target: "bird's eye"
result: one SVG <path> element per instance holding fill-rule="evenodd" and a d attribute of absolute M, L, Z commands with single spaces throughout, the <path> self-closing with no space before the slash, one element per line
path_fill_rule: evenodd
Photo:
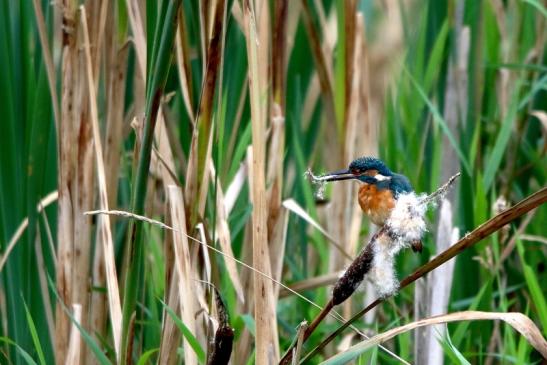
<path fill-rule="evenodd" d="M 352 168 L 350 171 L 352 174 L 357 175 L 360 173 L 359 169 L 355 168 Z"/>

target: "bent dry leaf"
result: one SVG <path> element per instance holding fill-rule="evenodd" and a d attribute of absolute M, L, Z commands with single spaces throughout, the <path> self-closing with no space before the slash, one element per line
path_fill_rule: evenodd
<path fill-rule="evenodd" d="M 282 204 L 285 208 L 294 213 L 303 219 L 319 231 L 326 237 L 327 237 L 332 244 L 347 258 L 351 261 L 353 260 L 352 256 L 347 253 L 339 242 L 333 237 L 300 206 L 294 199 L 286 199 Z"/>
<path fill-rule="evenodd" d="M 369 349 L 398 335 L 420 327 L 452 322 L 459 321 L 486 320 L 501 320 L 510 325 L 524 337 L 545 358 L 547 358 L 547 342 L 542 336 L 540 331 L 530 318 L 521 313 L 514 312 L 510 313 L 485 312 L 473 311 L 465 311 L 427 318 L 398 327 L 377 335 L 356 345 L 345 351 L 332 357 L 320 364 L 325 365 L 334 365 L 345 364 L 359 356 Z"/>
<path fill-rule="evenodd" d="M 13 249 L 15 245 L 23 234 L 29 223 L 28 217 L 25 217 L 18 227 L 9 242 L 6 246 L 7 247 L 5 251 L 2 255 L 0 261 L 0 272 L 1 272 L 8 258 L 10 253 Z M 58 191 L 53 191 L 45 197 L 41 199 L 37 206 L 37 212 L 39 213 L 49 205 L 54 202 L 58 199 Z"/>

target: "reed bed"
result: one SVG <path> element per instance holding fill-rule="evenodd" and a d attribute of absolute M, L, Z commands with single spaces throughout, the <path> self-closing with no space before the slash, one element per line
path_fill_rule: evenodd
<path fill-rule="evenodd" d="M 0 144 L 0 364 L 230 364 L 457 363 L 541 363 L 547 355 L 547 269 L 547 206 L 547 7 L 538 0 L 478 1 L 258 0 L 60 1 L 4 2 L 0 8 L 0 104 L 3 132 Z M 423 210 L 422 254 L 412 253 L 406 242 L 388 257 L 390 281 L 384 287 L 378 280 L 376 247 L 393 238 L 393 226 L 378 228 L 365 218 L 357 202 L 358 183 L 314 184 L 307 177 L 346 167 L 360 156 L 379 156 L 392 170 L 408 176 L 417 193 L 431 193 L 457 173 L 462 175 L 433 197 L 435 209 Z"/>

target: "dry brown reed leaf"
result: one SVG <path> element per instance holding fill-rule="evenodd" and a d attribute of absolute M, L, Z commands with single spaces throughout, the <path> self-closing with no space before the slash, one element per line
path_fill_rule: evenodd
<path fill-rule="evenodd" d="M 225 253 L 230 256 L 235 257 L 232 249 L 231 236 L 228 221 L 228 214 L 225 208 L 226 205 L 220 182 L 217 182 L 216 201 L 216 228 L 221 249 Z M 241 303 L 245 303 L 245 297 L 239 274 L 235 262 L 231 260 L 225 260 L 225 262 L 229 277 L 237 294 L 238 299 Z M 212 159 L 209 164 L 209 171 L 215 180 L 215 173 Z"/>
<path fill-rule="evenodd" d="M 198 192 L 197 178 L 198 180 L 198 138 L 197 127 L 194 122 L 194 127 L 191 140 L 190 147 L 188 154 L 188 163 L 186 173 L 185 196 L 190 197 L 195 197 Z M 188 207 L 192 207 L 193 201 L 191 198 L 187 200 Z"/>
<path fill-rule="evenodd" d="M 261 119 L 265 127 L 269 129 L 268 117 L 271 112 L 271 101 L 272 91 L 270 87 L 271 83 L 270 67 L 271 59 L 270 55 L 271 51 L 272 29 L 270 25 L 271 16 L 270 12 L 271 8 L 267 1 L 253 0 L 253 4 L 251 7 L 254 13 L 254 17 L 256 30 L 257 40 L 256 44 L 258 77 L 254 82 L 258 82 L 258 89 L 260 90 L 261 102 Z"/>
<path fill-rule="evenodd" d="M 340 364 L 343 359 L 349 361 L 355 358 L 365 350 L 384 342 L 400 334 L 420 327 L 452 322 L 461 321 L 494 320 L 501 320 L 512 326 L 518 332 L 545 358 L 547 358 L 547 342 L 543 337 L 541 332 L 531 319 L 522 313 L 516 312 L 511 312 L 507 313 L 497 312 L 464 311 L 427 318 L 398 327 L 377 335 L 356 345 L 353 346 L 345 352 L 334 356 L 320 364 L 326 365 L 335 363 Z M 348 356 L 349 352 L 355 356 Z"/>
<path fill-rule="evenodd" d="M 124 123 L 124 107 L 125 83 L 127 76 L 127 61 L 129 48 L 120 44 L 117 39 L 117 35 L 108 38 L 105 58 L 105 65 L 107 81 L 106 91 L 107 95 L 107 101 L 104 154 L 105 162 L 105 169 L 110 173 L 106 176 L 107 182 L 107 189 L 109 197 L 109 206 L 114 205 L 117 201 L 118 182 L 120 161 L 122 153 L 122 143 L 124 139 L 123 131 Z M 117 26 L 110 21 L 106 24 L 111 27 Z"/>
<path fill-rule="evenodd" d="M 293 199 L 291 198 L 283 201 L 283 206 L 290 211 L 291 211 L 303 219 L 315 228 L 325 236 L 334 246 L 337 250 L 351 262 L 354 258 L 348 253 L 339 241 L 330 234 L 317 222 Z"/>
<path fill-rule="evenodd" d="M 28 216 L 22 220 L 22 221 L 14 233 L 12 237 L 6 246 L 5 250 L 1 256 L 0 261 L 0 272 L 1 272 L 11 252 L 20 238 L 24 232 L 28 225 Z M 40 200 L 37 206 L 37 212 L 40 213 L 45 208 L 58 199 L 58 191 L 53 191 Z"/>
<path fill-rule="evenodd" d="M 69 307 L 74 303 L 82 305 L 82 315 L 81 322 L 84 329 L 89 330 L 89 322 L 90 282 L 89 278 L 93 228 L 91 220 L 79 213 L 93 208 L 95 201 L 96 171 L 89 92 L 87 77 L 85 47 L 87 42 L 85 41 L 81 23 L 79 9 L 75 8 L 71 18 L 75 35 L 75 63 L 73 85 L 75 94 L 69 103 L 69 109 L 73 107 L 73 114 L 65 121 L 71 126 L 65 125 L 60 128 L 66 142 L 72 144 L 72 153 L 68 156 L 71 161 L 69 166 L 62 167 L 72 169 L 69 173 L 75 175 L 66 181 L 71 185 L 69 189 L 71 204 L 71 210 L 72 219 L 68 228 L 74 233 L 69 242 L 71 254 L 70 258 L 72 269 L 72 294 L 68 301 L 62 296 L 62 290 L 58 287 L 61 300 Z M 65 348 L 68 343 L 59 341 L 58 345 Z M 93 22 L 97 14 L 92 14 L 89 20 Z M 81 355 L 83 363 L 86 352 L 82 351 Z M 71 325 L 67 318 L 67 326 Z M 63 190 L 59 188 L 60 195 Z M 57 256 L 61 259 L 61 255 Z"/>
<path fill-rule="evenodd" d="M 274 220 L 276 214 L 280 208 L 281 202 L 281 191 L 283 184 L 283 161 L 285 146 L 285 119 L 280 104 L 274 102 L 272 105 L 272 111 L 270 117 L 271 122 L 270 126 L 271 128 L 269 148 L 268 154 L 269 158 L 266 176 L 267 185 L 269 186 L 268 192 L 269 210 L 269 224 L 273 218 Z"/>
<path fill-rule="evenodd" d="M 104 43 L 107 14 L 107 9 L 110 2 L 104 1 L 97 1 L 85 4 L 88 18 L 88 31 L 89 43 L 93 45 L 90 49 L 92 67 L 91 68 L 92 72 L 91 72 L 94 77 L 93 86 L 97 90 L 99 77 L 99 69 L 100 63 L 103 58 L 102 53 L 104 49 L 103 44 Z"/>
<path fill-rule="evenodd" d="M 503 249 L 500 256 L 497 266 L 496 271 L 500 269 L 503 263 L 511 254 L 516 246 L 517 239 L 522 239 L 522 234 L 530 223 L 535 215 L 537 211 L 530 211 L 525 217 L 522 221 L 520 225 L 517 229 L 515 233 L 507 243 Z"/>
<path fill-rule="evenodd" d="M 360 51 L 360 41 L 358 37 L 362 36 L 356 32 L 357 28 L 357 0 L 346 0 L 344 3 L 344 34 L 338 34 L 339 42 L 342 41 L 341 37 L 345 37 L 343 45 L 345 48 L 345 91 L 345 107 L 343 119 L 347 122 L 350 120 L 350 109 L 353 108 L 357 109 L 358 107 L 352 99 L 352 95 L 357 98 L 359 83 L 359 74 L 355 74 L 359 67 L 360 57 L 356 63 L 356 53 Z"/>
<path fill-rule="evenodd" d="M 174 155 L 174 162 L 176 167 L 176 171 L 187 171 L 187 161 L 185 153 L 183 150 L 181 142 L 178 137 L 177 134 L 178 127 L 180 123 L 179 118 L 166 104 L 162 104 L 162 112 L 164 119 L 167 132 L 167 136 Z"/>
<path fill-rule="evenodd" d="M 257 33 L 256 17 L 251 0 L 247 0 L 243 2 L 244 24 L 247 48 L 247 57 L 249 61 L 249 81 L 252 124 L 252 167 L 250 173 L 252 177 L 251 192 L 251 201 L 253 205 L 252 220 L 253 265 L 256 269 L 271 276 L 267 231 L 267 215 L 265 176 L 265 120 L 267 108 L 263 96 L 266 90 L 267 74 L 267 59 L 260 58 L 265 52 L 263 47 L 267 47 L 268 41 L 259 43 L 267 30 L 262 26 L 261 33 Z M 255 347 L 257 364 L 276 363 L 279 358 L 279 350 L 277 328 L 276 305 L 272 282 L 255 272 L 254 277 L 254 314 L 256 326 Z M 262 20 L 269 15 L 262 13 Z"/>
<path fill-rule="evenodd" d="M 75 97 L 77 88 L 75 84 L 78 54 L 74 26 L 76 9 L 72 2 L 63 1 L 62 24 L 72 25 L 72 32 L 67 29 L 63 31 L 61 79 L 62 88 L 61 95 L 61 117 L 57 127 L 58 155 L 58 189 L 59 193 L 58 204 L 58 225 L 57 236 L 58 240 L 56 277 L 57 289 L 61 301 L 65 303 L 72 303 L 72 296 L 73 278 L 72 274 L 74 265 L 72 261 L 73 253 L 72 243 L 74 239 L 74 222 L 71 191 L 73 187 L 71 182 L 75 180 L 75 168 L 77 164 L 74 160 L 77 152 L 74 140 L 77 116 L 76 111 L 79 106 Z M 63 364 L 65 360 L 70 329 L 69 320 L 59 304 L 56 308 L 56 324 L 55 351 L 57 364 Z"/>
<path fill-rule="evenodd" d="M 108 3 L 109 8 L 106 15 L 104 32 L 106 36 L 104 47 L 104 73 L 106 97 L 105 104 L 106 111 L 104 146 L 104 167 L 107 172 L 106 179 L 106 190 L 108 194 L 108 203 L 111 207 L 116 204 L 118 195 L 118 187 L 119 169 L 122 152 L 122 144 L 125 138 L 124 133 L 125 90 L 127 71 L 127 60 L 129 49 L 125 32 L 117 32 L 119 24 L 116 14 L 119 6 L 125 7 L 125 4 L 104 1 L 102 5 L 101 14 L 104 10 L 104 4 Z M 103 338 L 107 336 L 107 295 L 100 291 L 92 291 L 90 308 L 94 308 L 90 312 L 90 331 Z M 101 235 L 95 235 L 95 251 L 93 259 L 92 279 L 93 287 L 106 287 L 106 277 Z M 86 361 L 89 365 L 95 361 L 93 352 L 88 348 Z M 113 237 L 115 235 L 115 217 L 112 218 L 110 225 Z M 96 68 L 93 72 L 96 87 L 100 68 Z M 99 57 L 95 56 L 95 67 L 99 64 Z"/>
<path fill-rule="evenodd" d="M 98 221 L 98 229 L 102 244 L 102 252 L 104 256 L 109 310 L 111 318 L 115 352 L 117 359 L 120 355 L 121 335 L 122 314 L 117 276 L 115 262 L 114 247 L 109 216 L 105 216 Z M 86 71 L 88 90 L 90 111 L 98 181 L 99 193 L 99 201 L 101 209 L 105 210 L 109 210 L 102 145 L 100 134 L 97 108 L 95 87 L 92 68 L 92 64 L 87 23 L 85 7 L 82 4 L 80 11 L 84 40 L 84 46 L 86 62 Z"/>
<path fill-rule="evenodd" d="M 203 258 L 204 260 L 205 280 L 207 283 L 211 282 L 211 273 L 212 269 L 211 262 L 208 249 L 207 250 L 207 245 L 201 245 Z M 198 223 L 197 227 L 196 227 L 200 236 L 202 242 L 206 243 L 206 239 L 205 234 L 204 227 L 203 223 Z"/>
<path fill-rule="evenodd" d="M 192 249 L 193 256 L 192 257 L 193 262 L 201 261 L 201 268 L 195 267 L 194 274 L 196 283 L 202 283 L 208 285 L 195 285 L 196 291 L 195 295 L 199 306 L 198 310 L 201 314 L 201 322 L 198 323 L 196 338 L 202 343 L 207 343 L 209 335 L 209 326 L 212 321 L 210 310 L 210 306 L 208 302 L 208 298 L 212 298 L 211 290 L 215 287 L 211 284 L 214 277 L 218 281 L 217 269 L 218 265 L 212 266 L 211 263 L 208 247 L 208 236 L 203 223 L 198 223 L 196 227 L 200 240 L 205 244 L 195 245 Z M 199 255 L 203 256 L 201 260 L 199 260 Z M 202 278 L 203 280 L 197 279 Z"/>
<path fill-rule="evenodd" d="M 211 117 L 216 81 L 219 75 L 220 70 L 220 62 L 222 54 L 223 40 L 223 26 L 226 7 L 226 0 L 216 0 L 218 1 L 209 3 L 210 9 L 202 9 L 202 12 L 209 11 L 211 15 L 210 32 L 205 29 L 209 24 L 207 16 L 205 19 L 206 20 L 202 26 L 202 32 L 203 40 L 207 42 L 207 50 L 203 54 L 205 70 L 199 109 L 199 118 L 203 118 L 203 122 L 207 127 L 211 122 Z"/>
<path fill-rule="evenodd" d="M 361 83 L 359 99 L 359 105 L 361 106 L 360 117 L 362 121 L 358 134 L 361 135 L 360 142 L 357 146 L 358 151 L 357 155 L 372 156 L 378 156 L 379 127 L 381 119 L 377 118 L 372 118 L 370 113 L 371 103 L 371 89 L 370 85 L 372 77 L 369 68 L 369 61 L 370 53 L 367 41 L 367 37 L 365 19 L 362 13 L 358 12 L 358 31 L 361 35 L 361 40 L 360 45 L 361 51 L 361 58 L 360 62 L 361 72 Z"/>
<path fill-rule="evenodd" d="M 146 76 L 146 39 L 144 31 L 145 25 L 142 19 L 140 12 L 139 5 L 137 0 L 126 0 L 126 7 L 130 25 L 133 35 L 133 40 L 138 66 L 142 80 L 145 80 Z"/>
<path fill-rule="evenodd" d="M 181 335 L 172 318 L 164 313 L 162 321 L 162 325 L 160 345 L 158 359 L 158 364 L 162 364 L 175 365 L 178 358 L 177 350 L 179 346 Z M 177 265 L 172 265 L 171 268 L 170 285 L 167 286 L 166 301 L 167 306 L 176 312 L 178 310 L 180 303 L 180 295 L 178 285 L 173 284 L 179 281 Z"/>
<path fill-rule="evenodd" d="M 204 215 L 209 189 L 209 183 L 212 177 L 208 168 L 207 167 L 211 164 L 213 164 L 212 157 L 211 159 L 212 153 L 213 129 L 210 129 L 209 136 L 207 144 L 207 149 L 205 153 L 204 170 L 202 175 L 202 179 L 199 186 L 198 191 L 197 209 L 197 213 L 199 217 L 203 217 Z"/>
<path fill-rule="evenodd" d="M 335 11 L 330 12 L 328 20 L 324 11 L 323 6 L 320 0 L 314 0 L 314 6 L 318 14 L 320 28 L 324 30 L 324 38 L 321 43 L 324 55 L 326 55 L 325 60 L 327 70 L 332 70 L 332 63 L 331 58 L 336 41 L 337 36 Z M 322 92 L 317 70 L 314 67 L 310 82 L 309 82 L 307 91 L 305 95 L 304 104 L 302 108 L 302 125 L 304 129 L 308 127 L 316 107 L 317 101 Z M 292 1 L 290 6 L 299 8 L 290 11 L 299 15 L 301 5 L 299 1 Z M 291 18 L 289 21 L 289 29 L 293 30 L 288 32 L 294 36 L 296 25 L 291 24 Z M 290 39 L 288 43 L 292 46 L 292 39 Z"/>
<path fill-rule="evenodd" d="M 368 118 L 363 119 L 362 107 L 360 99 L 364 81 L 362 75 L 363 69 L 361 65 L 363 61 L 362 47 L 364 31 L 363 20 L 362 14 L 356 12 L 356 3 L 353 1 L 346 3 L 346 15 L 348 19 L 346 27 L 351 26 L 346 31 L 348 38 L 346 42 L 348 48 L 346 57 L 353 57 L 346 60 L 350 68 L 346 70 L 346 88 L 348 92 L 347 96 L 346 129 L 344 154 L 343 161 L 350 161 L 356 156 L 362 156 L 364 147 L 369 143 L 369 138 L 362 140 L 368 136 L 361 133 L 361 124 L 369 122 Z M 346 224 L 350 222 L 349 229 L 346 230 L 345 251 L 350 253 L 353 256 L 358 249 L 362 218 L 363 214 L 358 204 L 354 204 L 357 198 L 357 193 L 356 189 L 348 187 L 346 194 L 345 206 Z M 351 312 L 351 301 L 344 304 L 344 315 L 349 316 Z M 353 38 L 351 42 L 349 38 Z"/>
<path fill-rule="evenodd" d="M 337 100 L 335 107 L 336 121 L 329 121 L 331 125 L 335 125 L 338 138 L 326 138 L 331 141 L 331 148 L 328 153 L 329 159 L 335 159 L 343 165 L 353 160 L 356 153 L 357 146 L 358 126 L 360 122 L 359 114 L 360 108 L 359 101 L 361 77 L 360 56 L 361 49 L 360 45 L 361 35 L 356 34 L 356 1 L 350 0 L 343 3 L 344 28 L 341 33 L 338 25 L 336 32 L 337 52 L 344 51 L 344 59 L 339 61 L 345 64 L 341 66 L 337 64 L 343 75 L 343 85 L 336 88 Z M 351 185 L 344 184 L 333 191 L 330 207 L 331 218 L 327 220 L 329 232 L 341 242 L 345 252 L 351 253 L 355 251 L 358 244 L 360 223 L 362 214 L 355 204 L 357 190 Z M 344 257 L 334 250 L 329 256 L 329 271 L 336 271 L 342 268 L 345 263 Z M 343 311 L 347 316 L 351 311 L 351 301 L 344 304 Z M 348 230 L 348 221 L 350 225 Z"/>
<path fill-rule="evenodd" d="M 81 342 L 81 338 L 80 331 L 77 325 L 81 325 L 82 313 L 82 306 L 79 304 L 72 304 L 73 311 L 72 316 L 74 322 L 71 327 L 69 340 L 67 344 L 67 352 L 65 364 L 68 365 L 76 364 L 80 364 Z"/>
<path fill-rule="evenodd" d="M 273 277 L 280 280 L 282 275 L 283 261 L 286 244 L 286 235 L 288 223 L 288 213 L 281 205 L 284 172 L 283 167 L 283 159 L 285 147 L 285 119 L 284 110 L 286 90 L 285 76 L 286 72 L 286 37 L 288 1 L 280 0 L 275 3 L 272 30 L 271 62 L 272 66 L 271 74 L 272 94 L 270 109 L 271 132 L 268 169 L 267 173 L 268 197 L 268 218 L 267 222 L 272 273 Z M 274 286 L 274 299 L 277 300 L 280 287 Z M 267 13 L 262 17 L 267 19 Z M 263 34 L 268 34 L 264 29 Z"/>
<path fill-rule="evenodd" d="M 286 235 L 288 220 L 288 213 L 281 205 L 283 182 L 283 159 L 285 147 L 285 120 L 282 114 L 281 105 L 273 100 L 271 110 L 271 132 L 268 169 L 267 174 L 267 185 L 269 188 L 267 192 L 268 206 L 267 233 L 270 241 L 269 246 L 272 272 L 272 276 L 279 280 L 281 279 L 282 268 L 286 242 Z M 284 95 L 284 90 L 274 90 L 274 94 Z M 276 299 L 280 287 L 275 285 L 274 292 Z M 280 64 L 285 62 L 278 61 Z M 281 88 L 281 85 L 276 86 Z"/>
<path fill-rule="evenodd" d="M 226 0 L 220 0 L 216 3 L 200 2 L 200 15 L 202 22 L 200 22 L 204 72 L 200 101 L 193 130 L 188 161 L 185 192 L 188 207 L 191 213 L 189 219 L 190 225 L 196 223 L 197 217 L 203 215 L 208 188 L 208 162 L 211 152 L 211 143 L 213 134 L 212 121 L 212 113 L 216 86 L 219 73 L 223 71 L 220 65 L 223 42 L 223 28 Z M 205 23 L 208 22 L 207 12 L 213 9 L 204 9 L 208 5 L 214 7 L 214 15 L 212 19 L 212 29 L 211 38 L 207 37 L 207 27 Z M 205 51 L 205 41 L 208 41 L 207 51 Z"/>
<path fill-rule="evenodd" d="M 166 128 L 165 118 L 163 113 L 159 113 L 156 127 L 154 131 L 154 138 L 158 149 L 153 147 L 151 167 L 151 171 L 157 171 L 161 179 L 164 192 L 168 192 L 168 185 L 179 185 L 178 178 L 174 171 L 175 160 L 171 149 L 171 145 Z M 164 253 L 166 280 L 166 288 L 177 287 L 173 283 L 173 278 L 171 274 L 176 272 L 174 268 L 175 257 L 171 235 L 164 236 Z M 167 222 L 171 222 L 171 217 L 168 213 L 168 207 L 164 205 L 165 215 Z M 171 288 L 165 292 L 167 293 L 171 292 Z M 171 321 L 170 317 L 165 320 Z M 168 295 L 165 300 L 169 300 Z M 176 309 L 176 306 L 171 307 Z"/>
<path fill-rule="evenodd" d="M 314 27 L 310 8 L 306 0 L 301 0 L 302 10 L 303 8 L 302 19 L 310 40 L 310 44 L 319 79 L 320 86 L 323 98 L 326 117 L 329 121 L 328 126 L 334 126 L 336 118 L 334 103 L 333 84 L 333 78 L 331 69 L 327 64 L 327 56 L 325 55 L 321 45 L 321 40 L 316 28 Z M 336 129 L 329 128 L 330 132 Z M 332 136 L 336 135 L 338 133 L 334 133 Z M 334 161 L 336 164 L 338 161 Z"/>
<path fill-rule="evenodd" d="M 248 293 L 248 297 L 244 305 L 238 305 L 236 311 L 239 313 L 252 313 L 254 306 L 254 295 L 252 295 L 254 282 L 254 271 L 250 270 L 244 270 L 241 275 L 245 293 Z M 236 349 L 234 355 L 234 363 L 242 363 L 248 360 L 246 355 L 252 351 L 253 337 L 249 329 L 245 328 L 236 344 Z M 242 249 L 241 255 L 242 261 L 252 263 L 253 252 L 252 237 L 252 219 L 247 221 L 245 226 Z M 252 170 L 253 163 L 252 160 L 252 147 L 248 146 L 246 150 L 245 162 L 248 172 L 247 171 L 248 186 L 252 186 L 253 177 Z"/>
<path fill-rule="evenodd" d="M 181 318 L 192 334 L 196 333 L 195 314 L 195 300 L 194 296 L 188 294 L 195 292 L 195 285 L 192 274 L 193 270 L 190 258 L 190 253 L 188 240 L 186 232 L 187 223 L 185 213 L 184 201 L 181 188 L 171 184 L 168 188 L 168 195 L 171 218 L 173 223 L 173 228 L 182 234 L 173 234 L 173 241 L 175 256 L 175 265 L 178 277 L 177 283 L 178 283 Z M 198 363 L 197 356 L 186 339 L 184 341 L 184 352 L 185 364 L 194 365 Z"/>
<path fill-rule="evenodd" d="M 200 44 L 200 48 L 202 61 L 202 74 L 205 75 L 207 67 L 207 46 L 209 39 L 207 30 L 209 29 L 209 20 L 208 13 L 209 7 L 214 5 L 212 0 L 198 1 L 199 22 L 200 38 L 199 36 Z"/>
<path fill-rule="evenodd" d="M 298 365 L 300 360 L 302 347 L 303 346 L 304 336 L 308 326 L 308 321 L 304 320 L 299 324 L 297 334 L 297 340 L 295 348 L 292 350 L 294 351 L 293 356 L 292 365 Z"/>
<path fill-rule="evenodd" d="M 226 190 L 226 193 L 224 199 L 224 209 L 228 215 L 232 210 L 244 184 L 246 180 L 247 176 L 247 164 L 242 162 L 234 177 L 232 181 Z"/>
<path fill-rule="evenodd" d="M 181 8 L 179 11 L 179 19 L 176 37 L 176 49 L 175 47 L 177 68 L 179 77 L 182 96 L 189 119 L 193 122 L 195 119 L 192 86 L 191 67 L 189 54 L 190 52 L 187 36 L 185 13 Z"/>
<path fill-rule="evenodd" d="M 336 10 L 332 7 L 327 15 L 325 12 L 324 6 L 321 0 L 314 0 L 313 3 L 314 9 L 316 10 L 319 23 L 319 26 L 324 32 L 323 48 L 326 54 L 331 54 L 335 44 L 338 34 L 336 27 Z M 329 59 L 326 60 L 329 62 L 329 69 L 332 69 L 332 65 Z"/>
<path fill-rule="evenodd" d="M 304 101 L 302 107 L 301 117 L 302 123 L 302 128 L 307 130 L 312 119 L 314 111 L 315 113 L 317 103 L 321 92 L 318 75 L 314 69 L 305 94 Z"/>
<path fill-rule="evenodd" d="M 55 83 L 56 78 L 52 55 L 50 50 L 47 32 L 43 12 L 39 0 L 33 0 L 33 5 L 36 17 L 37 28 L 43 55 L 50 94 L 52 101 L 51 105 L 53 109 L 55 126 L 57 130 L 59 126 L 60 114 L 57 90 Z"/>
<path fill-rule="evenodd" d="M 270 255 L 272 272 L 272 276 L 278 281 L 282 280 L 283 267 L 287 238 L 287 232 L 289 215 L 287 209 L 281 209 L 276 219 L 276 222 L 272 230 L 271 236 Z M 281 288 L 279 285 L 274 285 L 274 292 L 275 300 L 277 301 L 279 297 L 279 292 Z"/>
<path fill-rule="evenodd" d="M 175 170 L 175 159 L 171 148 L 170 141 L 167 135 L 166 125 L 163 113 L 159 113 L 156 127 L 154 131 L 154 138 L 158 147 L 152 149 L 154 158 L 156 159 L 156 164 L 151 163 L 151 168 L 157 168 L 161 177 L 164 188 L 166 191 L 169 185 L 180 185 Z"/>
<path fill-rule="evenodd" d="M 346 31 L 348 39 L 346 41 L 347 52 L 346 53 L 346 106 L 346 128 L 344 160 L 348 161 L 353 159 L 356 156 L 360 156 L 361 151 L 357 151 L 360 143 L 363 143 L 359 127 L 363 123 L 360 102 L 361 90 L 364 86 L 362 73 L 363 69 L 361 65 L 363 61 L 362 47 L 364 32 L 363 17 L 361 13 L 357 13 L 355 8 L 356 6 L 356 1 L 348 1 L 346 4 Z M 364 122 L 369 123 L 368 117 Z"/>
<path fill-rule="evenodd" d="M 169 192 L 169 185 L 178 185 L 178 179 L 172 170 L 174 169 L 174 159 L 164 117 L 164 113 L 159 113 L 156 127 L 154 131 L 154 137 L 159 150 L 153 148 L 155 163 L 151 163 L 151 168 L 157 168 L 161 177 L 163 188 L 165 192 Z M 180 304 L 180 295 L 179 284 L 181 279 L 178 273 L 178 266 L 175 261 L 175 248 L 172 235 L 165 235 L 164 240 L 164 246 L 166 281 L 165 302 L 169 308 L 177 312 Z M 171 317 L 164 310 L 162 321 L 162 327 L 158 363 L 165 364 L 174 365 L 178 358 L 177 351 L 180 341 L 180 332 Z M 168 222 L 172 222 L 172 217 L 167 211 L 165 215 Z"/>
<path fill-rule="evenodd" d="M 520 239 L 526 241 L 537 242 L 542 244 L 547 245 L 547 238 L 540 236 L 536 235 L 532 235 L 524 234 L 520 236 Z"/>
<path fill-rule="evenodd" d="M 287 59 L 286 55 L 287 49 L 287 29 L 289 0 L 280 0 L 275 2 L 274 7 L 272 38 L 272 92 L 273 102 L 278 105 L 281 111 L 285 110 L 285 93 L 286 83 L 285 79 L 286 75 L 286 69 Z"/>

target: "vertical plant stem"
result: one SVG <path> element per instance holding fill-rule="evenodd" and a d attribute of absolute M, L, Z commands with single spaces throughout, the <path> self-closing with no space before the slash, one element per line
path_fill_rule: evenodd
<path fill-rule="evenodd" d="M 166 16 L 158 18 L 154 39 L 155 45 L 152 56 L 148 58 L 153 66 L 147 80 L 147 88 L 144 128 L 140 149 L 132 201 L 132 212 L 136 214 L 143 214 L 146 198 L 147 185 L 154 131 L 161 98 L 169 70 L 176 29 L 177 14 L 181 1 L 171 1 L 167 6 Z M 135 310 L 139 283 L 138 283 L 143 264 L 143 251 L 142 222 L 131 222 L 128 232 L 127 249 L 127 271 L 124 292 L 122 330 L 122 340 L 120 364 L 131 363 L 131 354 L 127 351 L 131 349 L 133 340 L 129 335 L 131 319 Z"/>
<path fill-rule="evenodd" d="M 212 115 L 214 100 L 214 96 L 221 63 L 223 31 L 222 30 L 226 4 L 226 0 L 220 0 L 216 5 L 213 19 L 211 36 L 205 57 L 205 73 L 203 81 L 197 118 L 194 127 L 189 155 L 189 164 L 187 172 L 187 181 L 185 190 L 185 194 L 190 212 L 189 222 L 192 226 L 196 221 L 197 217 L 203 213 L 199 211 L 199 198 L 204 195 L 208 188 L 207 161 L 211 153 L 210 143 L 212 130 Z"/>
<path fill-rule="evenodd" d="M 109 307 L 112 326 L 115 353 L 118 357 L 120 353 L 121 317 L 121 307 L 119 295 L 119 289 L 115 264 L 113 239 L 110 227 L 110 217 L 105 217 L 99 220 L 98 229 L 105 262 L 106 278 L 108 291 Z M 99 200 L 101 209 L 109 210 L 102 146 L 99 128 L 98 114 L 96 100 L 95 84 L 93 74 L 88 29 L 87 24 L 85 7 L 82 5 L 80 8 L 81 21 L 84 39 L 84 44 L 86 63 L 86 69 L 92 128 L 96 158 L 97 172 L 99 191 Z"/>
<path fill-rule="evenodd" d="M 249 85 L 251 105 L 252 127 L 252 156 L 251 176 L 252 180 L 251 189 L 251 200 L 253 205 L 252 220 L 253 266 L 258 270 L 270 276 L 271 271 L 268 247 L 266 207 L 265 174 L 265 127 L 264 112 L 266 105 L 261 82 L 267 75 L 259 73 L 259 47 L 267 47 L 264 43 L 258 43 L 255 12 L 250 0 L 245 0 L 243 6 L 245 31 L 249 64 Z M 272 282 L 255 272 L 253 276 L 256 331 L 255 346 L 257 364 L 264 364 L 276 362 L 279 357 L 277 341 L 277 320 L 276 316 Z"/>

